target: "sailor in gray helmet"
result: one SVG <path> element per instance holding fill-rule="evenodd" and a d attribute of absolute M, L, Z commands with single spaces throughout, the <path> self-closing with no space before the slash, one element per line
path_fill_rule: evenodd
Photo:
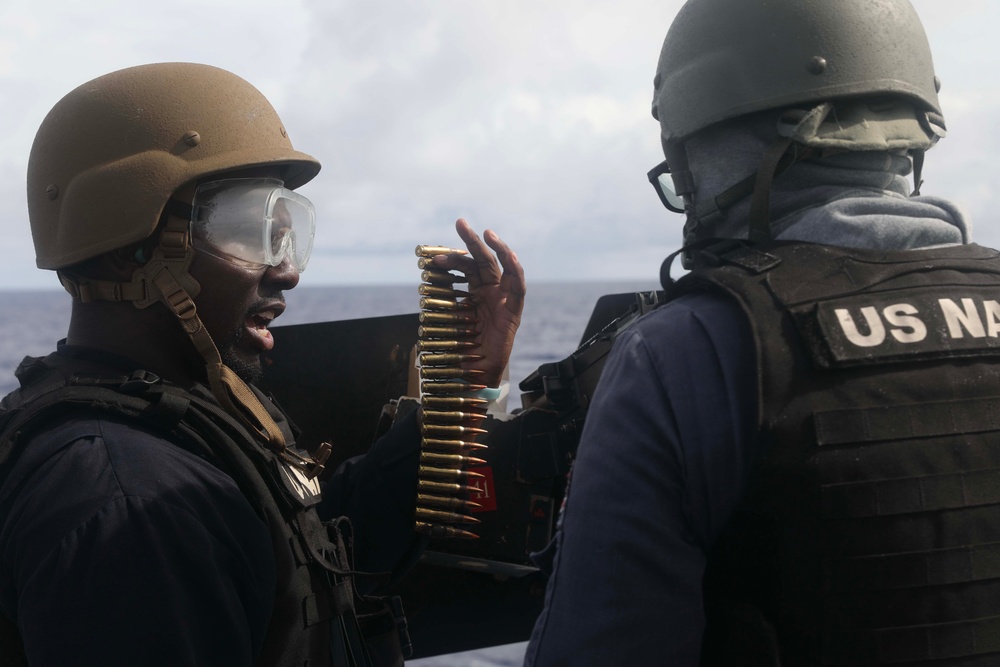
<path fill-rule="evenodd" d="M 675 283 L 661 270 L 668 301 L 619 336 L 590 407 L 556 541 L 541 559 L 552 575 L 525 661 L 530 665 L 934 665 L 1000 665 L 1000 548 L 1000 315 L 998 251 L 971 244 L 969 223 L 955 204 L 920 192 L 923 154 L 946 134 L 929 47 L 918 17 L 907 0 L 688 0 L 667 33 L 654 82 L 653 116 L 659 120 L 666 161 L 648 174 L 665 206 L 686 216 L 683 262 L 692 272 Z"/>

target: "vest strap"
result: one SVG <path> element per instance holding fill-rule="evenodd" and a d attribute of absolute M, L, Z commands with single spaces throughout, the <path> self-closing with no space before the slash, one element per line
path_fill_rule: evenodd
<path fill-rule="evenodd" d="M 832 582 L 854 582 L 861 589 L 877 591 L 895 590 L 968 583 L 1000 578 L 1000 541 L 992 543 L 922 552 L 877 555 L 827 561 L 825 569 L 826 580 L 832 587 Z"/>
<path fill-rule="evenodd" d="M 880 630 L 830 633 L 824 637 L 823 646 L 824 664 L 843 666 L 864 665 L 888 665 L 921 661 L 954 659 L 1000 652 L 1000 615 L 963 622 L 934 624 L 911 627 L 888 628 Z"/>
<path fill-rule="evenodd" d="M 869 408 L 817 411 L 814 416 L 818 446 L 829 447 L 901 439 L 932 437 L 965 433 L 978 433 L 1000 431 L 1000 397 L 910 405 L 888 405 Z"/>

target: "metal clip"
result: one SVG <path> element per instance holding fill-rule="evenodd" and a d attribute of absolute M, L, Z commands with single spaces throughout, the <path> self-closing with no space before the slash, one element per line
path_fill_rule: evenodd
<path fill-rule="evenodd" d="M 136 395 L 145 391 L 150 387 L 161 382 L 161 378 L 157 375 L 143 370 L 136 370 L 122 382 L 118 389 L 123 393 L 130 395 Z"/>

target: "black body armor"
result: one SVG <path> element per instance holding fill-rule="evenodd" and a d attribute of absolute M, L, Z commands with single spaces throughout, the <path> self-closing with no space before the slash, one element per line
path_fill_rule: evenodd
<path fill-rule="evenodd" d="M 677 291 L 716 290 L 735 298 L 752 323 L 757 353 L 761 445 L 747 496 L 710 556 L 705 586 L 707 620 L 703 665 L 872 665 L 981 667 L 1000 664 L 1000 252 L 974 245 L 899 252 L 865 251 L 797 243 L 780 243 L 753 247 L 732 243 L 700 255 L 701 266 L 678 283 Z"/>
<path fill-rule="evenodd" d="M 257 665 L 297 667 L 340 666 L 374 667 L 403 665 L 403 651 L 409 650 L 402 609 L 397 598 L 388 599 L 360 596 L 356 590 L 344 532 L 350 531 L 345 518 L 323 523 L 314 509 L 320 495 L 309 490 L 313 484 L 252 436 L 218 405 L 208 389 L 197 385 L 190 391 L 166 384 L 154 375 L 141 371 L 117 376 L 105 366 L 53 354 L 43 359 L 26 358 L 16 373 L 22 387 L 0 402 L 0 483 L 22 449 L 30 445 L 32 429 L 58 419 L 61 410 L 85 409 L 130 417 L 164 434 L 165 438 L 205 457 L 232 477 L 271 534 L 277 569 L 277 587 L 271 619 Z M 259 397 L 290 443 L 294 441 L 291 425 L 269 398 Z M 17 631 L 3 618 L 0 636 L 12 656 L 16 653 L 10 644 Z"/>

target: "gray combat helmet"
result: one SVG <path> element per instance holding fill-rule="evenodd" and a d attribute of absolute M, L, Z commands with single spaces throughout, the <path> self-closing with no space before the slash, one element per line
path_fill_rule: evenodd
<path fill-rule="evenodd" d="M 756 201 L 761 182 L 769 192 L 771 176 L 795 159 L 791 146 L 835 147 L 842 150 L 907 149 L 912 153 L 918 173 L 924 152 L 946 133 L 937 94 L 939 86 L 924 28 L 909 0 L 688 0 L 678 13 L 666 36 L 654 81 L 653 115 L 661 125 L 661 137 L 667 160 L 660 168 L 660 174 L 670 171 L 677 195 L 690 195 L 695 187 L 688 169 L 683 142 L 693 134 L 713 124 L 766 110 L 797 108 L 799 114 L 778 126 L 786 145 L 770 151 L 760 167 L 771 171 L 760 179 L 751 178 L 719 197 L 729 204 L 754 192 Z M 823 123 L 833 104 L 886 96 L 907 101 L 901 118 L 898 110 L 882 118 L 866 107 L 851 109 L 854 125 L 845 131 L 842 123 Z M 766 217 L 766 201 L 754 206 Z"/>
<path fill-rule="evenodd" d="M 908 0 L 689 0 L 680 10 L 670 28 L 662 48 L 654 84 L 653 116 L 660 121 L 664 141 L 676 142 L 713 123 L 759 111 L 825 101 L 849 96 L 896 94 L 912 98 L 925 109 L 940 114 L 936 81 L 929 44 L 918 16 Z"/>

